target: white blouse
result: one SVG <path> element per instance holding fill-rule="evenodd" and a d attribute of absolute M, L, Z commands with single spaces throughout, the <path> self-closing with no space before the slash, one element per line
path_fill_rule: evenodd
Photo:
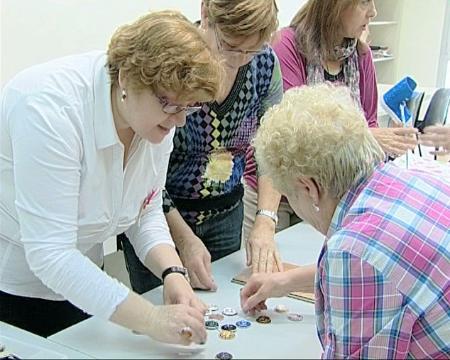
<path fill-rule="evenodd" d="M 108 319 L 130 292 L 127 287 L 110 277 L 99 268 L 103 259 L 102 243 L 112 236 L 126 232 L 142 262 L 150 250 L 160 244 L 173 244 L 163 212 L 161 190 L 164 186 L 174 130 L 157 146 L 135 136 L 131 145 L 127 165 L 123 170 L 124 149 L 118 138 L 112 115 L 109 77 L 106 67 L 106 55 L 101 51 L 62 58 L 30 68 L 20 73 L 4 87 L 1 99 L 0 144 L 0 290 L 15 295 L 56 300 L 66 299 L 90 314 Z M 152 201 L 144 208 L 145 200 L 153 193 Z"/>

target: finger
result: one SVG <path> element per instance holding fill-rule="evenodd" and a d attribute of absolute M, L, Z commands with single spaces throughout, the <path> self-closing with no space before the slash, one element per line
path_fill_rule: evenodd
<path fill-rule="evenodd" d="M 263 249 L 262 249 L 260 253 L 259 266 L 259 272 L 267 273 L 267 263 L 269 254 L 269 250 Z"/>
<path fill-rule="evenodd" d="M 250 244 L 249 241 L 246 241 L 245 248 L 246 246 L 246 252 L 247 266 L 250 266 L 252 263 L 252 249 Z"/>
<path fill-rule="evenodd" d="M 270 251 L 267 259 L 266 268 L 266 273 L 271 273 L 273 272 L 274 262 L 274 257 L 275 255 L 273 251 Z"/>
<path fill-rule="evenodd" d="M 279 272 L 283 272 L 284 270 L 283 263 L 282 263 L 280 255 L 278 250 L 275 250 L 275 251 L 274 255 L 277 269 Z"/>
<path fill-rule="evenodd" d="M 403 136 L 404 135 L 413 135 L 419 132 L 417 128 L 408 127 L 404 128 L 406 127 L 402 128 L 394 128 L 394 134 Z"/>
<path fill-rule="evenodd" d="M 190 306 L 196 309 L 201 312 L 203 316 L 206 312 L 208 308 L 208 306 L 201 300 L 196 296 L 192 296 L 189 302 L 189 304 Z"/>
<path fill-rule="evenodd" d="M 208 273 L 207 268 L 204 263 L 205 262 L 199 262 L 197 266 L 196 267 L 196 272 L 195 272 L 202 287 L 202 289 L 208 289 L 208 290 L 214 287 L 215 285 L 213 281 L 210 273 Z"/>
<path fill-rule="evenodd" d="M 243 307 L 244 312 L 248 311 L 251 309 L 257 309 L 257 305 L 261 302 L 265 301 L 266 299 L 264 294 L 263 293 L 262 288 L 260 288 L 257 292 L 248 298 Z"/>
<path fill-rule="evenodd" d="M 192 330 L 192 336 L 191 341 L 196 343 L 199 344 L 203 344 L 206 342 L 207 336 L 206 330 L 204 325 L 203 316 L 200 321 L 196 318 L 192 317 L 188 317 L 187 323 L 188 325 Z"/>
<path fill-rule="evenodd" d="M 436 151 L 432 151 L 429 153 L 433 155 L 442 156 L 449 155 L 450 153 L 450 149 L 448 150 L 442 150 Z"/>
<path fill-rule="evenodd" d="M 210 290 L 212 291 L 216 291 L 217 289 L 217 284 L 216 284 L 213 276 L 212 275 L 211 257 L 208 253 L 208 256 L 205 256 L 204 259 L 204 265 L 207 273 L 210 279 L 211 283 Z"/>
<path fill-rule="evenodd" d="M 255 249 L 254 247 L 252 250 L 252 270 L 253 274 L 258 273 L 259 271 L 260 253 L 260 249 L 259 247 Z"/>
<path fill-rule="evenodd" d="M 192 271 L 189 275 L 190 279 L 191 287 L 194 289 L 203 289 L 202 286 L 202 285 L 197 276 L 195 272 Z"/>

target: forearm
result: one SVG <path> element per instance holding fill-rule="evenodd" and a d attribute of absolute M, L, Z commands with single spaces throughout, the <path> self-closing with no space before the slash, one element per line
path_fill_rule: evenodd
<path fill-rule="evenodd" d="M 160 244 L 151 249 L 147 255 L 145 259 L 145 264 L 152 272 L 152 273 L 161 278 L 162 272 L 166 269 L 172 266 L 183 266 L 178 254 L 173 246 L 165 244 Z"/>
<path fill-rule="evenodd" d="M 110 318 L 110 321 L 122 326 L 136 331 L 140 333 L 147 333 L 151 322 L 152 314 L 154 308 L 153 304 L 135 293 L 130 292 L 123 302 L 118 305 L 115 311 Z"/>
<path fill-rule="evenodd" d="M 258 198 L 257 202 L 258 206 L 258 209 L 263 209 L 271 211 L 277 213 L 281 197 L 280 193 L 273 188 L 272 181 L 266 176 L 263 175 L 258 177 Z M 256 216 L 255 222 L 255 226 L 268 226 L 274 230 L 275 226 L 273 220 L 265 216 Z"/>
<path fill-rule="evenodd" d="M 291 270 L 287 271 L 286 274 L 288 274 L 286 283 L 285 287 L 288 293 L 297 291 L 304 292 L 314 292 L 314 285 L 316 270 L 316 264 L 310 264 Z"/>
<path fill-rule="evenodd" d="M 191 238 L 185 235 L 194 235 L 192 230 L 183 218 L 177 209 L 172 209 L 171 211 L 165 214 L 172 238 L 177 248 L 183 247 L 186 238 Z"/>

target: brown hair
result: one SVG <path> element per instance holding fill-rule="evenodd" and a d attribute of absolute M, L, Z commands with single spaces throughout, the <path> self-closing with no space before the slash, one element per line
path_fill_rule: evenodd
<path fill-rule="evenodd" d="M 217 25 L 219 29 L 225 36 L 232 37 L 242 37 L 251 36 L 259 31 L 261 42 L 269 42 L 273 33 L 278 29 L 278 9 L 275 0 L 202 0 L 206 9 L 208 20 L 210 24 Z"/>
<path fill-rule="evenodd" d="M 109 72 L 113 86 L 118 83 L 119 72 L 135 90 L 150 88 L 153 93 L 158 94 L 164 91 L 176 94 L 179 100 L 209 101 L 215 99 L 219 91 L 223 70 L 219 60 L 211 52 L 196 26 L 180 13 L 175 11 L 161 11 L 150 13 L 140 18 L 133 23 L 118 28 L 111 39 L 107 53 Z"/>
<path fill-rule="evenodd" d="M 341 16 L 343 11 L 349 7 L 355 7 L 359 0 L 309 0 L 297 13 L 294 17 L 290 25 L 295 31 L 296 42 L 300 53 L 309 61 L 315 60 L 318 61 L 333 59 L 334 55 L 334 47 L 339 44 L 342 32 L 342 27 Z"/>

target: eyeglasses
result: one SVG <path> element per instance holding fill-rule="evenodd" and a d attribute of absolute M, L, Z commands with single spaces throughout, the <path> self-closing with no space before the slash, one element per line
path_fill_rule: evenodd
<path fill-rule="evenodd" d="M 214 31 L 217 45 L 218 49 L 221 53 L 225 55 L 237 57 L 238 56 L 242 56 L 251 57 L 261 53 L 262 52 L 267 49 L 268 45 L 264 44 L 261 49 L 257 50 L 251 50 L 229 49 L 224 49 L 224 46 L 222 40 L 221 40 L 217 30 L 217 26 L 215 24 L 214 26 Z"/>
<path fill-rule="evenodd" d="M 186 113 L 186 117 L 198 111 L 203 107 L 199 105 L 197 106 L 183 106 L 174 104 L 170 104 L 166 98 L 157 96 L 157 98 L 162 106 L 162 111 L 167 114 L 177 114 L 183 111 L 187 112 Z"/>

